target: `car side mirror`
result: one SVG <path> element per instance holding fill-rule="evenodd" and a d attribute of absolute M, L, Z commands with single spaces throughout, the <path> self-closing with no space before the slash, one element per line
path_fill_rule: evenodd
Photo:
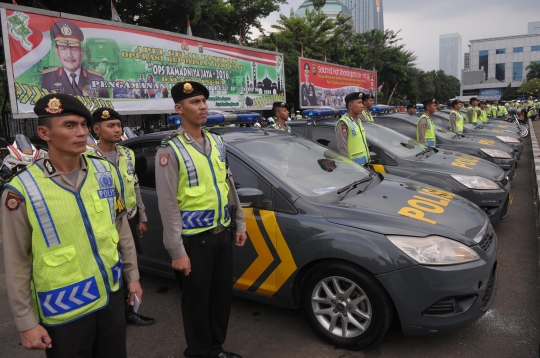
<path fill-rule="evenodd" d="M 263 193 L 261 190 L 254 188 L 238 188 L 237 191 L 242 208 L 243 207 L 248 207 L 252 206 L 253 203 L 257 203 L 261 202 L 263 197 Z"/>

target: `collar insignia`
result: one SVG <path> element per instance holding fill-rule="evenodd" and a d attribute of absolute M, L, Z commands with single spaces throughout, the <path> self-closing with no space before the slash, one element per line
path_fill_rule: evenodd
<path fill-rule="evenodd" d="M 188 135 L 190 134 L 184 131 L 183 134 L 182 134 L 186 141 L 192 141 L 192 139 L 190 135 Z"/>
<path fill-rule="evenodd" d="M 104 110 L 102 113 L 101 118 L 106 119 L 110 118 L 110 115 L 108 110 Z"/>
<path fill-rule="evenodd" d="M 191 94 L 194 90 L 193 86 L 188 82 L 189 83 L 185 83 L 183 87 L 183 92 L 186 94 Z"/>
<path fill-rule="evenodd" d="M 52 163 L 49 159 L 45 159 L 44 162 L 44 166 L 50 176 L 56 172 L 56 170 Z"/>
<path fill-rule="evenodd" d="M 102 151 L 101 153 L 99 150 L 96 150 L 95 152 L 96 156 L 101 157 L 103 157 Z"/>
<path fill-rule="evenodd" d="M 64 109 L 62 107 L 61 100 L 55 97 L 51 99 L 50 99 L 46 108 L 45 107 L 46 112 L 50 113 L 51 114 L 58 114 L 62 113 Z"/>

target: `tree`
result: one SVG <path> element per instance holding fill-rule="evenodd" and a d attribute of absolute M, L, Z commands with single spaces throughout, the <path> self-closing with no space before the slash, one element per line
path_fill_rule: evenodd
<path fill-rule="evenodd" d="M 538 97 L 540 96 L 540 78 L 534 78 L 529 81 L 525 83 L 519 88 L 518 93 L 521 93 L 531 95 Z"/>
<path fill-rule="evenodd" d="M 540 62 L 531 62 L 530 65 L 527 66 L 526 69 L 528 71 L 526 75 L 526 80 L 529 81 L 536 78 L 540 78 Z"/>

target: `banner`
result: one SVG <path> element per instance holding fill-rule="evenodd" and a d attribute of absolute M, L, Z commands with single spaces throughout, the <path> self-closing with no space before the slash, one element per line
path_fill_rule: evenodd
<path fill-rule="evenodd" d="M 344 99 L 347 94 L 354 92 L 361 92 L 374 95 L 376 90 L 377 76 L 376 72 L 357 69 L 331 64 L 321 61 L 313 60 L 305 58 L 299 58 L 300 102 L 302 108 L 312 108 L 322 106 L 341 107 L 345 107 L 345 103 Z"/>
<path fill-rule="evenodd" d="M 12 108 L 15 118 L 30 117 L 36 100 L 49 93 L 66 93 L 76 96 L 91 110 L 104 106 L 110 107 L 123 114 L 158 113 L 169 113 L 174 112 L 170 91 L 174 84 L 181 81 L 197 81 L 206 85 L 210 92 L 209 107 L 222 110 L 243 109 L 249 110 L 270 109 L 273 102 L 285 100 L 283 54 L 243 47 L 128 25 L 93 19 L 86 21 L 71 19 L 64 14 L 60 17 L 50 16 L 51 12 L 37 10 L 30 12 L 14 10 L 17 6 L 3 5 L 1 12 L 7 66 L 11 66 L 8 70 Z"/>

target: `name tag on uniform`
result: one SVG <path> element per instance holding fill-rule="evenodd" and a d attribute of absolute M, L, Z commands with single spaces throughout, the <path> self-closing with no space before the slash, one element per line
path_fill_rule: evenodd
<path fill-rule="evenodd" d="M 112 198 L 116 196 L 115 189 L 113 188 L 111 189 L 106 189 L 98 190 L 98 195 L 100 199 L 108 198 Z"/>
<path fill-rule="evenodd" d="M 365 155 L 364 157 L 357 158 L 355 159 L 351 159 L 358 164 L 362 165 L 366 164 L 367 159 L 366 159 Z"/>

